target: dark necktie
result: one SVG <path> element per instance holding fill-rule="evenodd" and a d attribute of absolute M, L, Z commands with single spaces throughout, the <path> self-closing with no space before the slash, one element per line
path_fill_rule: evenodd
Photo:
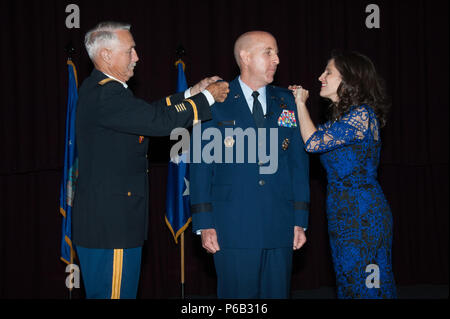
<path fill-rule="evenodd" d="M 253 117 L 257 127 L 259 128 L 264 126 L 264 115 L 263 111 L 262 106 L 258 99 L 259 93 L 260 92 L 254 91 L 252 94 L 252 95 L 254 99 L 253 107 L 252 111 Z"/>

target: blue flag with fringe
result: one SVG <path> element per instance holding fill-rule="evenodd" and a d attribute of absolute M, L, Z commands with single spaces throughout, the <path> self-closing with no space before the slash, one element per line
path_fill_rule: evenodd
<path fill-rule="evenodd" d="M 68 264 L 72 264 L 75 256 L 75 250 L 72 241 L 71 217 L 73 200 L 75 192 L 76 181 L 78 176 L 78 157 L 75 138 L 75 124 L 76 108 L 78 97 L 77 86 L 78 88 L 76 68 L 72 61 L 68 59 L 67 63 L 68 67 L 68 91 L 67 108 L 66 121 L 65 144 L 65 152 L 63 173 L 60 190 L 60 212 L 63 216 L 62 225 L 61 252 L 61 260 Z"/>
<path fill-rule="evenodd" d="M 187 155 L 185 153 L 172 158 L 168 165 L 168 173 L 166 199 L 166 223 L 172 234 L 176 243 L 178 243 L 178 237 L 188 226 L 191 221 L 189 189 L 189 167 L 185 160 Z M 188 88 L 184 71 L 185 66 L 182 60 L 178 60 L 175 64 L 177 67 L 177 92 L 183 92 Z"/>

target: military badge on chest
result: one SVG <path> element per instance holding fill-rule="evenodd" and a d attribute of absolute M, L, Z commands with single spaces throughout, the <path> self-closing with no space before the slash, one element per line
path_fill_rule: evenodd
<path fill-rule="evenodd" d="M 282 143 L 282 149 L 285 151 L 288 149 L 290 141 L 288 138 L 285 138 Z"/>
<path fill-rule="evenodd" d="M 227 148 L 232 147 L 233 147 L 235 141 L 233 137 L 231 136 L 227 136 L 226 138 L 225 136 L 224 143 Z"/>
<path fill-rule="evenodd" d="M 294 128 L 292 127 L 297 127 L 297 124 L 294 111 L 284 109 L 280 115 L 277 122 L 278 122 L 278 126 L 285 127 Z"/>

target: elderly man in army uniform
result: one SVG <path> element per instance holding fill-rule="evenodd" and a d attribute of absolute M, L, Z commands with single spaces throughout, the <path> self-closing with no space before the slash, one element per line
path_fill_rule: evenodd
<path fill-rule="evenodd" d="M 210 106 L 216 102 L 223 102 L 228 92 L 228 83 L 220 81 L 218 76 L 206 78 L 185 92 L 174 94 L 152 104 L 133 96 L 126 83 L 132 77 L 138 58 L 129 25 L 113 22 L 105 22 L 99 24 L 85 35 L 85 46 L 95 68 L 80 88 L 76 120 L 76 134 L 79 157 L 79 175 L 73 210 L 73 236 L 81 266 L 81 270 L 87 298 L 136 298 L 140 269 L 142 245 L 147 236 L 148 212 L 148 166 L 147 158 L 148 140 L 146 136 L 168 136 L 175 127 L 189 127 L 195 120 L 206 120 L 211 118 Z"/>

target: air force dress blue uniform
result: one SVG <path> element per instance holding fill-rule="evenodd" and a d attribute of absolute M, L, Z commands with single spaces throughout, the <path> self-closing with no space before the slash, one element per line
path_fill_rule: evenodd
<path fill-rule="evenodd" d="M 85 80 L 80 88 L 76 119 L 76 131 L 79 160 L 79 175 L 75 195 L 73 213 L 73 237 L 81 264 L 81 270 L 88 298 L 136 298 L 140 267 L 141 249 L 147 236 L 149 187 L 148 182 L 148 162 L 147 157 L 148 139 L 143 136 L 160 136 L 169 135 L 174 127 L 190 127 L 194 120 L 211 118 L 209 102 L 204 94 L 198 94 L 188 99 L 184 99 L 184 93 L 178 93 L 153 103 L 148 103 L 135 97 L 132 92 L 121 83 L 94 69 L 90 76 Z"/>
<path fill-rule="evenodd" d="M 309 210 L 309 163 L 299 131 L 295 102 L 289 90 L 269 85 L 265 87 L 266 99 L 266 110 L 262 127 L 266 129 L 266 138 L 256 137 L 257 149 L 266 142 L 266 155 L 276 147 L 277 170 L 271 174 L 263 174 L 261 168 L 268 168 L 274 162 L 264 161 L 256 154 L 256 161 L 251 157 L 252 145 L 247 138 L 244 147 L 244 161 L 239 163 L 237 157 L 242 144 L 238 137 L 229 133 L 233 130 L 237 132 L 250 130 L 259 131 L 241 87 L 240 78 L 236 78 L 230 85 L 230 91 L 226 100 L 222 103 L 215 103 L 212 112 L 212 120 L 201 124 L 201 131 L 206 134 L 209 127 L 221 130 L 220 150 L 215 149 L 216 161 L 211 163 L 194 163 L 191 159 L 190 180 L 191 210 L 193 218 L 193 232 L 210 228 L 216 229 L 220 251 L 214 254 L 214 258 L 218 281 L 218 298 L 289 298 L 293 244 L 294 226 L 307 227 Z M 205 156 L 205 149 L 209 150 L 207 136 L 203 136 L 202 147 Z M 232 163 L 226 153 L 233 151 Z M 191 150 L 195 151 L 195 142 L 193 139 Z"/>

